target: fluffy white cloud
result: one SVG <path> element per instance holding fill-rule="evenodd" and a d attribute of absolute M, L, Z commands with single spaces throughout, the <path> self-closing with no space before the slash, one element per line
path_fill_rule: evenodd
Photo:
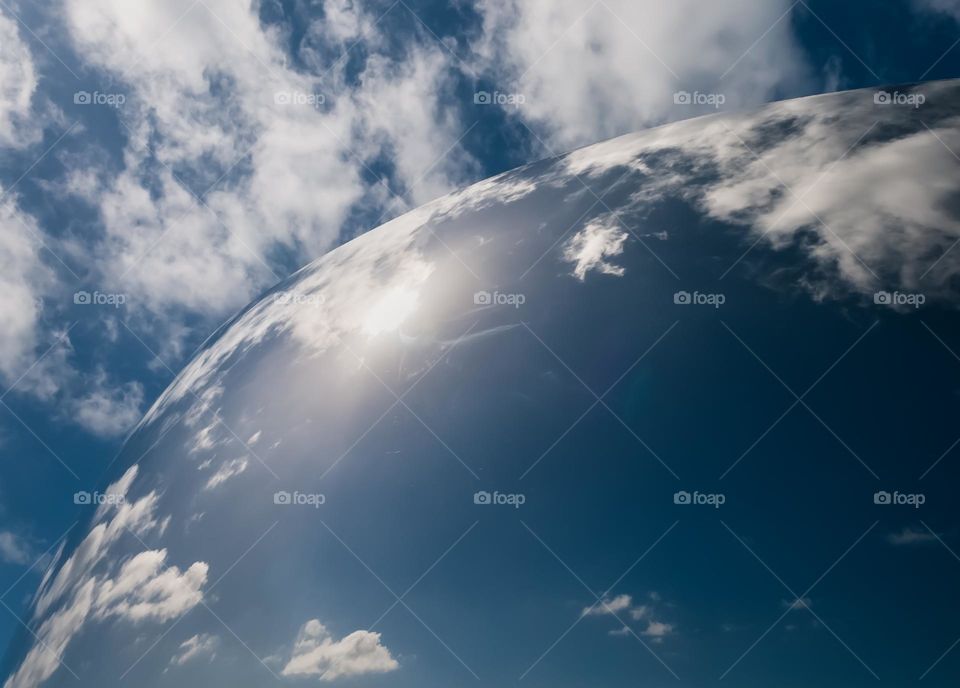
<path fill-rule="evenodd" d="M 563 260 L 574 264 L 573 273 L 579 280 L 584 281 L 588 271 L 595 270 L 603 274 L 618 276 L 624 275 L 624 268 L 609 262 L 606 258 L 621 254 L 628 235 L 615 220 L 612 216 L 606 216 L 591 221 L 574 235 L 563 247 Z"/>
<path fill-rule="evenodd" d="M 203 596 L 201 590 L 206 580 L 208 565 L 202 562 L 195 562 L 183 573 L 175 566 L 165 566 L 167 550 L 145 550 L 125 562 L 115 578 L 105 580 L 99 585 L 94 606 L 97 618 L 119 616 L 135 622 L 146 620 L 165 621 L 180 615 L 200 602 Z"/>
<path fill-rule="evenodd" d="M 674 628 L 672 624 L 651 620 L 646 627 L 641 633 L 641 635 L 659 640 L 673 632 Z"/>
<path fill-rule="evenodd" d="M 361 630 L 355 631 L 339 640 L 334 640 L 327 628 L 316 619 L 311 619 L 302 627 L 294 646 L 292 656 L 280 674 L 284 676 L 314 676 L 323 681 L 330 681 L 340 677 L 389 672 L 397 669 L 399 665 L 386 647 L 381 644 L 379 633 Z"/>
<path fill-rule="evenodd" d="M 23 374 L 32 363 L 33 353 L 39 342 L 41 334 L 39 330 L 43 296 L 53 283 L 53 274 L 40 259 L 38 238 L 42 233 L 33 218 L 19 210 L 14 199 L 6 198 L 0 205 L 0 322 L 4 323 L 0 331 L 0 376 L 9 384 Z"/>
<path fill-rule="evenodd" d="M 161 535 L 170 519 L 157 519 L 156 508 L 159 497 L 155 490 L 138 499 L 129 498 L 129 493 L 138 472 L 135 464 L 116 482 L 107 488 L 106 494 L 111 496 L 98 507 L 92 528 L 66 561 L 56 562 L 42 582 L 35 599 L 32 623 L 36 640 L 20 664 L 4 684 L 4 688 L 35 688 L 54 674 L 72 638 L 90 622 L 115 617 L 129 622 L 164 621 L 181 615 L 201 601 L 208 568 L 205 562 L 194 562 L 184 572 L 174 565 L 166 565 L 167 550 L 146 550 L 122 562 L 113 550 L 119 539 L 128 532 L 141 537 L 152 531 Z"/>
<path fill-rule="evenodd" d="M 118 386 L 109 386 L 105 371 L 99 371 L 87 380 L 85 393 L 69 402 L 69 408 L 72 415 L 72 420 L 94 434 L 106 437 L 121 436 L 136 423 L 142 415 L 143 389 L 139 383 L 131 382 Z"/>
<path fill-rule="evenodd" d="M 180 645 L 176 653 L 171 657 L 170 664 L 172 665 L 181 666 L 192 660 L 208 657 L 212 660 L 215 656 L 215 652 L 219 644 L 219 640 L 218 636 L 209 634 L 198 634 L 189 638 Z"/>
<path fill-rule="evenodd" d="M 38 79 L 30 50 L 21 38 L 15 21 L 0 11 L 0 146 L 10 146 L 19 147 L 35 142 L 40 130 L 30 116 L 33 97 L 38 84 Z"/>
<path fill-rule="evenodd" d="M 791 3 L 786 0 L 732 0 L 714 3 L 684 0 L 665 3 L 654 0 L 604 0 L 595 4 L 531 0 L 481 0 L 479 6 L 484 18 L 484 31 L 476 46 L 484 64 L 493 74 L 501 91 L 520 91 L 526 100 L 516 114 L 542 126 L 556 146 L 566 149 L 668 120 L 686 118 L 698 112 L 688 106 L 677 107 L 672 96 L 677 90 L 722 92 L 728 106 L 739 107 L 768 100 L 777 90 L 798 85 L 805 77 L 804 61 L 791 32 L 789 16 Z"/>
<path fill-rule="evenodd" d="M 455 144 L 461 132 L 459 119 L 437 104 L 449 87 L 450 57 L 439 44 L 411 44 L 403 55 L 381 53 L 379 39 L 368 17 L 357 6 L 331 0 L 324 4 L 326 17 L 307 29 L 310 40 L 333 42 L 319 47 L 306 40 L 301 51 L 319 78 L 294 70 L 276 31 L 261 24 L 255 5 L 224 0 L 201 3 L 156 0 L 132 6 L 119 0 L 67 1 L 68 28 L 81 58 L 115 76 L 128 100 L 118 114 L 129 132 L 124 169 L 105 189 L 89 198 L 103 218 L 104 236 L 96 255 L 103 279 L 131 293 L 131 301 L 163 314 L 178 309 L 215 317 L 245 304 L 256 292 L 277 279 L 267 257 L 279 248 L 301 256 L 315 256 L 337 242 L 352 207 L 364 198 L 367 212 L 385 207 L 384 187 L 363 180 L 374 160 L 387 155 L 408 201 L 416 204 L 448 190 L 473 163 Z M 341 53 L 361 30 L 370 53 L 361 74 L 348 77 Z M 337 60 L 323 57 L 333 46 Z M 175 30 L 162 33 L 180 17 Z M 183 179 L 194 180 L 190 190 Z"/>

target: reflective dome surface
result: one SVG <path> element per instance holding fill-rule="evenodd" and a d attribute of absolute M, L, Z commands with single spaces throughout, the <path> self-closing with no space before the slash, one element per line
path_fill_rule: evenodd
<path fill-rule="evenodd" d="M 632 134 L 508 172 L 434 201 L 345 244 L 294 274 L 222 327 L 178 376 L 134 431 L 40 585 L 26 617 L 29 627 L 6 654 L 6 686 L 264 686 L 318 683 L 396 687 L 706 685 L 722 677 L 739 685 L 858 685 L 916 680 L 958 636 L 956 580 L 960 567 L 947 546 L 957 525 L 955 502 L 960 333 L 956 318 L 960 231 L 960 82 L 938 82 L 886 92 L 858 91 L 777 103 L 747 114 L 721 114 Z M 952 685 L 960 663 L 950 655 L 924 675 L 928 685 Z"/>

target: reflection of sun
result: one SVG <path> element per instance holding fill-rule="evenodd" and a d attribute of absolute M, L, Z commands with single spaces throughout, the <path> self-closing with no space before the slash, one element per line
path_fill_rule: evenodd
<path fill-rule="evenodd" d="M 395 331 L 402 325 L 406 318 L 416 310 L 418 293 L 410 288 L 396 287 L 387 292 L 369 311 L 363 325 L 364 331 L 372 337 L 384 332 Z"/>

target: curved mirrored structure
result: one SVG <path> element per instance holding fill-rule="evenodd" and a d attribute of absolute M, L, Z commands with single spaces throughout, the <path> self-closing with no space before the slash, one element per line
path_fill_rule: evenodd
<path fill-rule="evenodd" d="M 25 614 L 29 627 L 5 656 L 6 686 L 264 686 L 321 683 L 408 687 L 490 685 L 567 686 L 702 685 L 722 678 L 743 685 L 871 685 L 877 680 L 950 685 L 960 669 L 957 656 L 937 660 L 957 638 L 956 498 L 960 331 L 957 319 L 960 224 L 960 83 L 952 80 L 883 91 L 856 91 L 776 103 L 754 112 L 710 116 L 632 134 L 519 168 L 445 196 L 348 242 L 297 272 L 220 328 L 145 415 L 57 554 Z"/>

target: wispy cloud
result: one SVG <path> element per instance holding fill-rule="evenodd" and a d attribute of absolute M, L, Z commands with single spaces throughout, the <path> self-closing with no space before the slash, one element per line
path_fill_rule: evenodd
<path fill-rule="evenodd" d="M 905 546 L 930 543 L 937 541 L 937 536 L 928 530 L 911 527 L 905 527 L 900 530 L 887 534 L 887 540 L 891 545 L 898 546 Z"/>

